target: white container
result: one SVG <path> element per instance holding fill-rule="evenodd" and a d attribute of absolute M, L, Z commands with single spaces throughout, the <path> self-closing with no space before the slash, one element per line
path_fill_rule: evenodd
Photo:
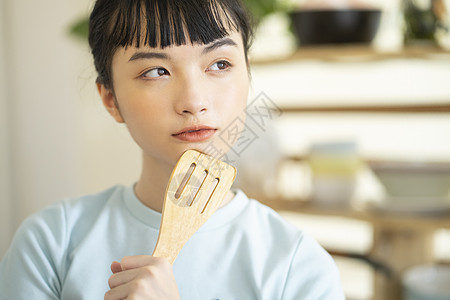
<path fill-rule="evenodd" d="M 399 161 L 395 162 L 385 161 L 373 161 L 369 163 L 372 170 L 386 189 L 389 197 L 395 199 L 407 199 L 411 200 L 415 198 L 423 201 L 425 198 L 440 199 L 444 201 L 449 198 L 450 184 L 450 162 L 429 162 Z"/>
<path fill-rule="evenodd" d="M 407 271 L 403 277 L 404 299 L 407 300 L 450 300 L 450 266 L 442 265 L 434 265 L 430 264 L 428 265 L 422 265 L 414 267 Z"/>
<path fill-rule="evenodd" d="M 356 176 L 360 165 L 360 161 L 357 152 L 357 146 L 355 142 L 351 141 L 339 141 L 335 142 L 330 142 L 316 143 L 311 146 L 309 161 L 309 165 L 312 173 L 312 198 L 316 203 L 330 205 L 348 205 L 353 197 L 356 185 Z"/>

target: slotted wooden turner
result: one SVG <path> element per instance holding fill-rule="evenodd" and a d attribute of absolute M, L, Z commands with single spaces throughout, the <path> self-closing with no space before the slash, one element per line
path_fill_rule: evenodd
<path fill-rule="evenodd" d="M 167 186 L 162 215 L 161 225 L 159 235 L 153 256 L 167 258 L 172 264 L 182 248 L 189 239 L 209 218 L 218 208 L 231 187 L 236 175 L 236 169 L 232 166 L 205 154 L 194 150 L 188 150 L 181 157 L 177 163 L 173 171 Z"/>

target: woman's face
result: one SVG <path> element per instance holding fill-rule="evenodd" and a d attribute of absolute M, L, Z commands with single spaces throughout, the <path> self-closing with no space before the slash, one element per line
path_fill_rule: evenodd
<path fill-rule="evenodd" d="M 226 153 L 236 140 L 234 133 L 242 129 L 249 86 L 248 72 L 242 39 L 240 33 L 234 32 L 228 36 L 205 45 L 190 44 L 164 48 L 136 47 L 119 48 L 113 57 L 112 66 L 114 94 L 99 85 L 100 91 L 104 104 L 117 121 L 125 123 L 134 139 L 143 150 L 144 158 L 173 165 L 185 150 L 194 149 L 206 152 L 216 157 Z M 119 108 L 115 107 L 114 96 Z"/>

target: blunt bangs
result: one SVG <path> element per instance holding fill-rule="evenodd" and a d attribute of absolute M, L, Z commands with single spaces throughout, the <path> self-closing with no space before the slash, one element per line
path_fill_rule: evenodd
<path fill-rule="evenodd" d="M 147 1 L 137 0 L 132 4 L 126 4 L 127 7 L 131 7 L 134 9 L 118 9 L 116 21 L 112 26 L 111 38 L 119 46 L 134 46 L 139 47 L 143 44 L 144 46 L 157 47 L 163 48 L 174 45 L 184 45 L 189 42 L 195 44 L 207 44 L 217 39 L 223 38 L 231 31 L 238 30 L 236 24 L 237 20 L 232 20 L 218 1 L 209 1 L 188 0 L 178 1 L 174 0 L 162 1 Z"/>
<path fill-rule="evenodd" d="M 245 7 L 240 0 L 97 0 L 90 17 L 89 28 L 89 41 L 98 75 L 97 82 L 103 84 L 108 88 L 112 88 L 111 64 L 113 55 L 118 47 L 134 46 L 138 48 L 142 46 L 159 47 L 179 46 L 189 44 L 207 44 L 224 37 L 235 31 L 241 33 L 246 58 L 251 43 L 252 27 L 249 16 Z"/>

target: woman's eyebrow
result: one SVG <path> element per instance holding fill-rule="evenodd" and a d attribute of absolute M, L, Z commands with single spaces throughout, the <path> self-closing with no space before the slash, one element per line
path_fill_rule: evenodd
<path fill-rule="evenodd" d="M 136 60 L 143 59 L 150 59 L 154 58 L 163 59 L 169 59 L 169 57 L 166 53 L 154 52 L 139 51 L 135 53 L 134 53 L 129 60 L 129 62 Z M 209 53 L 214 50 L 223 46 L 232 46 L 237 47 L 237 43 L 235 42 L 230 38 L 225 38 L 218 40 L 209 44 L 202 50 L 202 54 L 206 54 Z"/>
<path fill-rule="evenodd" d="M 232 39 L 227 37 L 216 41 L 209 44 L 203 49 L 202 54 L 207 54 L 212 51 L 220 47 L 228 45 L 229 46 L 233 46 L 237 47 L 237 44 Z"/>
<path fill-rule="evenodd" d="M 164 53 L 154 52 L 145 52 L 141 51 L 133 54 L 129 60 L 130 61 L 132 61 L 142 59 L 150 59 L 154 58 L 163 59 L 169 59 L 169 57 L 168 55 Z"/>

